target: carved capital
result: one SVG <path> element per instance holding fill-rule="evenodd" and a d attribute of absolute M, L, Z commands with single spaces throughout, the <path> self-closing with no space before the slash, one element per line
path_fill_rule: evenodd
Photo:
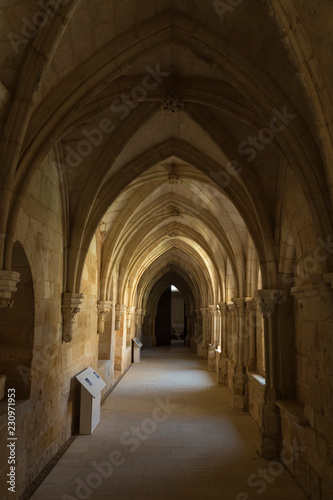
<path fill-rule="evenodd" d="M 201 317 L 203 318 L 207 317 L 208 313 L 208 308 L 202 308 L 200 309 Z"/>
<path fill-rule="evenodd" d="M 209 305 L 207 311 L 208 316 L 213 317 L 216 315 L 216 306 L 214 305 Z"/>
<path fill-rule="evenodd" d="M 222 317 L 226 317 L 228 312 L 227 304 L 223 302 L 221 302 L 220 301 L 219 306 L 220 313 Z"/>
<path fill-rule="evenodd" d="M 63 341 L 67 343 L 71 341 L 73 337 L 73 332 L 75 320 L 76 315 L 80 312 L 80 306 L 82 302 L 83 297 L 83 293 L 63 293 L 62 304 L 63 326 Z"/>
<path fill-rule="evenodd" d="M 17 291 L 17 284 L 20 280 L 20 275 L 18 272 L 2 270 L 0 273 L 0 309 L 8 309 L 12 307 L 14 302 L 11 295 Z"/>
<path fill-rule="evenodd" d="M 252 318 L 256 317 L 258 301 L 257 299 L 250 298 L 245 300 L 246 304 L 246 312 L 248 317 Z"/>
<path fill-rule="evenodd" d="M 120 329 L 120 325 L 121 319 L 123 315 L 126 310 L 126 305 L 123 305 L 117 304 L 115 310 L 115 330 L 119 330 Z"/>
<path fill-rule="evenodd" d="M 112 306 L 112 302 L 108 301 L 99 301 L 97 305 L 97 314 L 98 318 L 97 327 L 97 334 L 101 335 L 104 333 L 105 325 L 105 317 L 110 311 Z"/>
<path fill-rule="evenodd" d="M 126 310 L 127 328 L 129 328 L 131 327 L 131 323 L 132 317 L 135 313 L 135 307 L 127 307 Z"/>
<path fill-rule="evenodd" d="M 140 320 L 142 316 L 142 309 L 135 309 L 135 324 L 137 327 L 140 323 Z"/>
<path fill-rule="evenodd" d="M 257 293 L 258 297 L 260 297 L 259 306 L 262 313 L 265 318 L 270 319 L 278 306 L 282 304 L 286 301 L 287 297 L 287 292 L 281 290 L 275 289 L 268 289 L 264 290 L 258 290 Z"/>

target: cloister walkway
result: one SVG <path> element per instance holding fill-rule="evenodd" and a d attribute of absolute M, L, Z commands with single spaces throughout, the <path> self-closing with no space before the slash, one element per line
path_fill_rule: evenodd
<path fill-rule="evenodd" d="M 141 363 L 133 365 L 108 398 L 101 410 L 101 422 L 92 436 L 79 436 L 70 447 L 33 496 L 33 500 L 111 499 L 115 500 L 210 499 L 246 500 L 263 499 L 294 500 L 307 498 L 279 463 L 263 460 L 256 453 L 257 426 L 249 414 L 235 412 L 230 409 L 230 399 L 228 390 L 216 385 L 214 374 L 207 373 L 206 362 L 201 361 L 185 347 L 144 349 Z"/>

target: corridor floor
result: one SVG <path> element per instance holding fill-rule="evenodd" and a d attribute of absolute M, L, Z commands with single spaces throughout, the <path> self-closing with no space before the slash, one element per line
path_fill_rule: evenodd
<path fill-rule="evenodd" d="M 31 498 L 35 500 L 111 499 L 115 500 L 210 499 L 246 500 L 263 499 L 294 500 L 307 498 L 287 472 L 277 463 L 272 463 L 262 459 L 257 455 L 255 445 L 258 427 L 248 414 L 235 412 L 230 409 L 230 396 L 227 389 L 216 386 L 215 375 L 207 372 L 206 364 L 185 348 L 177 347 L 144 350 L 141 363 L 133 365 L 108 398 L 101 410 L 101 421 L 92 436 L 79 436 L 70 447 Z"/>

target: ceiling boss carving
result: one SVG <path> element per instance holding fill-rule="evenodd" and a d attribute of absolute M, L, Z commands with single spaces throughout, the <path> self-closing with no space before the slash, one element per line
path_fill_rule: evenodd
<path fill-rule="evenodd" d="M 179 113 L 183 111 L 184 109 L 184 104 L 176 93 L 175 91 L 171 91 L 164 99 L 162 102 L 161 109 L 173 113 Z"/>

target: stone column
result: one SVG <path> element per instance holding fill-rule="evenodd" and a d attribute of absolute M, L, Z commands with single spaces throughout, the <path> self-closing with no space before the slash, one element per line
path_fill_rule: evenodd
<path fill-rule="evenodd" d="M 246 340 L 245 317 L 245 304 L 244 299 L 234 299 L 233 301 L 235 305 L 235 317 L 236 321 L 234 337 L 235 341 L 234 346 L 234 361 L 235 361 L 232 392 L 232 408 L 236 410 L 247 411 L 248 409 L 248 382 L 245 365 L 246 351 Z"/>
<path fill-rule="evenodd" d="M 127 307 L 126 310 L 126 343 L 127 347 L 129 347 L 131 342 L 132 331 L 131 330 L 132 324 L 132 320 L 133 316 L 135 313 L 135 307 Z"/>
<path fill-rule="evenodd" d="M 113 302 L 107 301 L 99 301 L 97 305 L 97 315 L 98 319 L 97 324 L 97 334 L 101 335 L 104 333 L 105 325 L 105 316 L 111 311 L 112 303 Z"/>
<path fill-rule="evenodd" d="M 237 343 L 237 328 L 236 330 L 237 325 L 236 320 L 237 322 L 237 313 L 236 308 L 234 302 L 228 302 L 227 304 L 228 310 L 230 314 L 230 318 L 228 336 L 228 344 L 229 346 L 228 357 L 235 360 L 235 343 Z"/>
<path fill-rule="evenodd" d="M 14 302 L 11 295 L 17 291 L 17 284 L 20 280 L 20 273 L 12 271 L 0 270 L 0 309 L 7 309 L 12 307 Z"/>
<path fill-rule="evenodd" d="M 186 347 L 190 347 L 191 343 L 191 339 L 193 334 L 193 318 L 191 314 L 191 312 L 187 312 L 187 309 L 185 313 L 186 314 L 187 322 L 187 333 L 185 339 L 185 345 Z"/>
<path fill-rule="evenodd" d="M 66 292 L 68 293 L 63 293 L 62 302 L 63 328 L 63 341 L 67 343 L 71 341 L 73 337 L 73 333 L 76 315 L 80 312 L 80 306 L 82 302 L 83 298 L 83 293 L 70 293 Z"/>
<path fill-rule="evenodd" d="M 280 290 L 259 290 L 258 295 L 261 299 L 259 303 L 264 319 L 265 356 L 266 376 L 266 386 L 262 425 L 259 431 L 259 454 L 265 458 L 270 459 L 278 458 L 281 446 L 281 432 L 280 413 L 275 401 L 286 396 L 286 390 L 285 381 L 288 377 L 289 353 L 284 351 L 285 341 L 286 336 L 293 335 L 293 319 L 289 317 L 288 311 L 292 313 L 292 308 L 290 311 L 290 299 L 286 293 Z"/>
<path fill-rule="evenodd" d="M 142 341 L 142 325 L 143 321 L 142 320 L 142 309 L 136 309 L 135 312 L 135 326 L 136 330 L 135 334 L 137 338 L 141 341 Z"/>
<path fill-rule="evenodd" d="M 224 357 L 228 357 L 228 322 L 229 324 L 228 318 L 229 312 L 226 303 L 221 303 L 220 306 L 222 321 L 222 335 L 221 333 L 222 342 L 221 349 Z"/>
<path fill-rule="evenodd" d="M 216 346 L 216 328 L 217 310 L 217 306 L 215 305 L 210 305 L 208 308 L 208 327 L 207 344 L 209 344 Z"/>
<path fill-rule="evenodd" d="M 208 308 L 202 308 L 200 309 L 202 321 L 202 336 L 203 340 L 202 341 L 202 345 L 200 355 L 201 359 L 207 359 L 208 355 L 207 334 L 208 324 L 207 326 L 208 320 Z"/>
<path fill-rule="evenodd" d="M 207 353 L 208 357 L 208 371 L 214 372 L 216 369 L 216 355 L 215 351 L 216 341 L 216 328 L 217 310 L 215 305 L 210 305 L 208 308 L 208 332 L 207 341 L 208 349 Z"/>
<path fill-rule="evenodd" d="M 247 363 L 247 371 L 250 372 L 256 371 L 257 366 L 256 359 L 256 326 L 257 304 L 257 300 L 252 298 L 248 298 L 250 299 L 246 299 L 246 318 L 248 337 L 248 349 L 249 355 Z"/>
<path fill-rule="evenodd" d="M 217 379 L 218 384 L 227 387 L 228 383 L 228 367 L 227 338 L 228 334 L 227 330 L 228 310 L 226 303 L 219 303 L 220 321 L 220 355 L 216 365 Z"/>
<path fill-rule="evenodd" d="M 126 305 L 122 305 L 118 304 L 116 305 L 115 314 L 115 330 L 118 331 L 120 330 L 122 316 L 123 316 L 126 310 Z"/>
<path fill-rule="evenodd" d="M 156 346 L 155 326 L 155 322 L 156 314 L 152 313 L 147 313 L 146 316 L 147 334 L 146 343 L 148 347 Z"/>

